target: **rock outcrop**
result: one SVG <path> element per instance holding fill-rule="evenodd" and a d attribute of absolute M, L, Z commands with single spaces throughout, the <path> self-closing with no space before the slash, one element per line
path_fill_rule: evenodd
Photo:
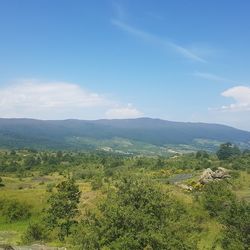
<path fill-rule="evenodd" d="M 215 171 L 214 171 L 209 168 L 205 170 L 204 170 L 199 180 L 199 183 L 204 184 L 205 184 L 212 181 L 221 180 L 226 178 L 230 178 L 229 171 L 227 169 L 220 167 Z"/>

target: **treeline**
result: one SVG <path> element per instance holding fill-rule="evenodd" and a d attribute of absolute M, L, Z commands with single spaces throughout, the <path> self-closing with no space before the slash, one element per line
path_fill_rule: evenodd
<path fill-rule="evenodd" d="M 238 170 L 245 170 L 249 169 L 250 163 L 250 150 L 244 150 L 242 153 L 237 146 L 230 143 L 226 143 L 221 145 L 216 154 L 210 154 L 205 151 L 199 151 L 196 153 L 181 155 L 176 154 L 175 156 L 169 157 L 161 157 L 129 156 L 121 154 L 98 151 L 92 153 L 60 151 L 47 151 L 25 150 L 0 151 L 0 172 L 5 173 L 18 173 L 19 175 L 26 174 L 30 171 L 37 170 L 44 174 L 47 174 L 53 172 L 64 171 L 67 169 L 73 170 L 82 169 L 87 169 L 81 173 L 83 178 L 93 174 L 90 172 L 95 169 L 104 169 L 107 174 L 112 174 L 112 172 L 122 167 L 127 167 L 155 169 L 168 166 L 169 167 L 181 169 L 202 169 L 210 167 L 216 167 L 220 166 Z"/>
<path fill-rule="evenodd" d="M 21 174 L 23 172 L 27 173 L 27 171 L 31 170 L 40 170 L 45 174 L 58 171 L 62 171 L 66 169 L 71 168 L 75 166 L 85 165 L 89 165 L 94 166 L 99 164 L 105 166 L 115 167 L 121 164 L 127 157 L 116 154 L 108 154 L 103 152 L 83 153 L 68 152 L 56 151 L 47 151 L 25 150 L 14 150 L 10 151 L 0 151 L 0 172 L 6 173 L 11 172 L 17 172 Z"/>

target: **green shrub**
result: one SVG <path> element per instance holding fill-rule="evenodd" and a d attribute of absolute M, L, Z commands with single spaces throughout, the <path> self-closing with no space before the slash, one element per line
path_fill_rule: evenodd
<path fill-rule="evenodd" d="M 225 216 L 223 220 L 224 228 L 224 232 L 222 242 L 223 249 L 227 249 L 232 250 L 236 249 L 239 250 L 249 250 L 250 242 L 250 234 L 249 236 L 250 228 L 250 204 L 245 202 L 239 201 L 237 201 L 232 203 Z"/>
<path fill-rule="evenodd" d="M 92 211 L 87 213 L 83 221 L 76 227 L 73 242 L 81 249 L 86 249 L 90 250 L 99 249 L 114 249 L 118 250 L 129 249 L 136 249 L 140 250 L 147 249 L 197 249 L 195 234 L 199 231 L 198 227 L 185 209 L 182 204 L 173 200 L 166 194 L 160 190 L 160 187 L 150 180 L 139 177 L 123 175 L 116 183 L 116 189 L 109 192 L 107 198 L 100 205 L 97 212 Z"/>
<path fill-rule="evenodd" d="M 5 218 L 7 222 L 13 222 L 26 219 L 30 217 L 31 215 L 30 208 L 27 204 L 19 202 L 20 201 L 14 200 L 2 200 L 0 203 L 0 211 L 2 216 L 5 217 Z"/>
<path fill-rule="evenodd" d="M 27 228 L 23 236 L 22 237 L 22 242 L 26 244 L 29 243 L 37 241 L 47 240 L 48 239 L 48 235 L 47 231 L 48 231 L 45 227 L 45 226 L 40 223 L 36 222 L 37 223 L 31 223 Z"/>
<path fill-rule="evenodd" d="M 223 216 L 226 211 L 226 209 L 230 207 L 231 203 L 235 200 L 235 196 L 229 188 L 227 183 L 224 181 L 219 181 L 217 182 L 212 182 L 208 184 L 205 185 L 201 199 L 203 205 L 205 209 L 207 209 L 210 215 L 214 217 L 221 216 Z"/>

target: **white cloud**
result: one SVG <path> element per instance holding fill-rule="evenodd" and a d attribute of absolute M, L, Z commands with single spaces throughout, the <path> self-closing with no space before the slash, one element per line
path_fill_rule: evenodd
<path fill-rule="evenodd" d="M 152 34 L 139 29 L 133 27 L 119 20 L 115 19 L 113 19 L 112 21 L 111 19 L 112 24 L 125 31 L 129 33 L 142 39 L 160 46 L 164 48 L 172 49 L 173 50 L 177 53 L 184 57 L 194 61 L 205 63 L 207 61 L 206 60 L 202 58 L 191 50 L 185 47 L 179 45 L 175 43 L 161 38 Z"/>
<path fill-rule="evenodd" d="M 222 93 L 222 96 L 227 97 L 233 98 L 235 101 L 235 102 L 229 105 L 225 105 L 221 107 L 221 110 L 228 111 L 250 111 L 250 87 L 242 86 L 237 86 L 227 90 Z"/>
<path fill-rule="evenodd" d="M 140 117 L 144 114 L 142 113 L 134 107 L 133 106 L 132 104 L 129 104 L 125 107 L 120 107 L 112 108 L 108 110 L 107 110 L 106 114 L 107 118 L 135 118 Z"/>
<path fill-rule="evenodd" d="M 88 119 L 93 119 L 105 117 L 105 112 L 109 109 L 117 107 L 117 103 L 108 99 L 108 98 L 101 94 L 89 91 L 76 84 L 64 82 L 42 82 L 34 80 L 28 80 L 24 81 L 21 81 L 13 85 L 0 88 L 0 117 L 17 117 L 15 118 L 25 117 L 43 119 L 65 119 L 69 118 Z"/>
<path fill-rule="evenodd" d="M 244 86 L 236 86 L 231 88 L 230 88 L 221 93 L 222 96 L 228 98 L 229 104 L 220 107 L 214 108 L 209 108 L 208 110 L 209 112 L 205 114 L 200 114 L 196 117 L 196 121 L 210 122 L 223 124 L 227 124 L 238 128 L 243 129 L 250 131 L 250 87 Z M 231 104 L 230 100 L 231 98 Z"/>

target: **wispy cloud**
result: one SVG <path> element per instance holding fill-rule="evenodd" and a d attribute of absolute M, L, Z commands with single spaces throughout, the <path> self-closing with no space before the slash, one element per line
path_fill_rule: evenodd
<path fill-rule="evenodd" d="M 117 19 L 112 19 L 111 21 L 113 25 L 114 25 L 124 31 L 145 41 L 152 43 L 161 47 L 164 48 L 170 49 L 174 51 L 180 55 L 188 59 L 199 62 L 205 63 L 207 61 L 201 57 L 193 52 L 189 49 L 178 44 L 167 40 L 155 35 L 140 29 L 138 29 L 132 26 L 128 25 L 128 24 Z"/>
<path fill-rule="evenodd" d="M 0 117 L 13 117 L 18 118 L 22 117 L 44 119 L 65 119 L 69 118 L 88 119 L 94 119 L 102 117 L 117 118 L 121 118 L 124 116 L 131 118 L 139 115 L 142 113 L 131 105 L 121 104 L 115 101 L 111 100 L 105 95 L 87 90 L 76 84 L 65 82 L 47 82 L 35 80 L 21 80 L 14 84 L 4 87 L 0 87 Z"/>
<path fill-rule="evenodd" d="M 190 59 L 196 61 L 204 63 L 206 62 L 206 60 L 193 53 L 192 51 L 186 48 L 181 46 L 174 43 L 168 42 L 168 45 L 174 49 L 177 51 L 175 52 L 177 52 L 185 57 Z"/>
<path fill-rule="evenodd" d="M 243 84 L 245 83 L 241 83 L 238 81 L 232 80 L 224 77 L 209 73 L 205 72 L 198 72 L 198 71 L 193 74 L 193 75 L 197 77 L 203 78 L 204 79 L 213 81 L 217 82 L 228 83 L 239 84 Z"/>

